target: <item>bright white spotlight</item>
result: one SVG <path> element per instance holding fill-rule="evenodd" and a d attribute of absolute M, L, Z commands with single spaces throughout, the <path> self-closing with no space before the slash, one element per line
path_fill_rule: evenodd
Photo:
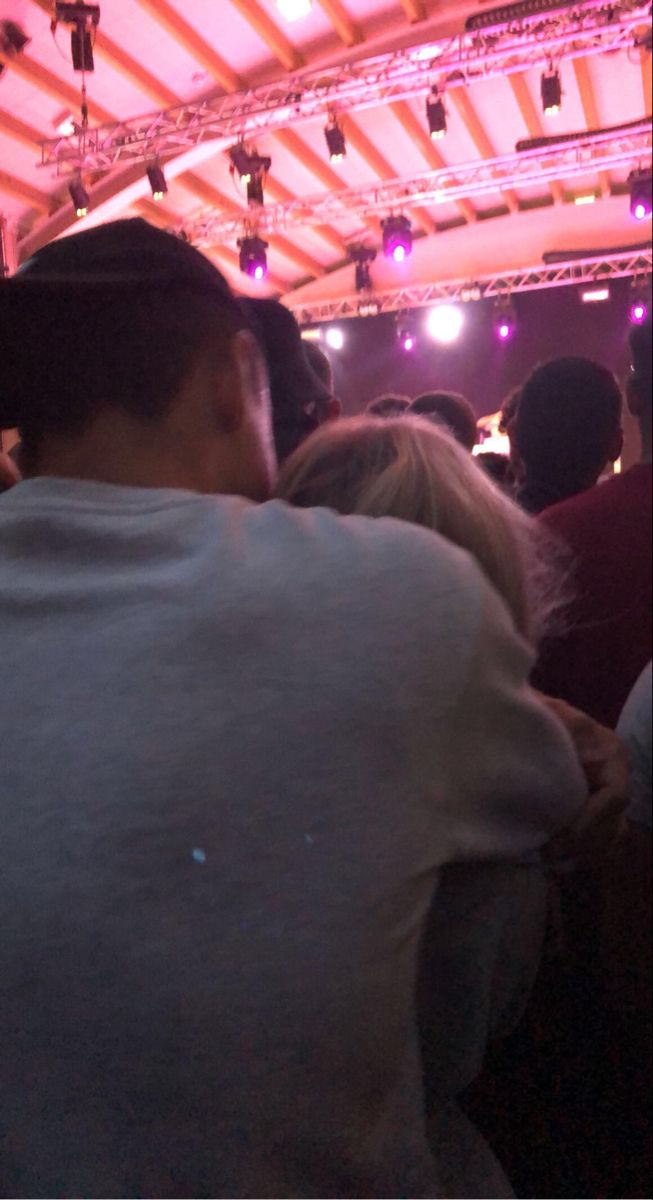
<path fill-rule="evenodd" d="M 442 344 L 451 344 L 459 338 L 464 324 L 464 315 L 461 308 L 454 305 L 442 304 L 431 309 L 428 314 L 427 321 L 427 331 L 434 340 Z"/>
<path fill-rule="evenodd" d="M 310 14 L 312 7 L 312 0 L 276 0 L 277 6 L 282 17 L 290 23 L 303 19 Z"/>
<path fill-rule="evenodd" d="M 334 326 L 326 330 L 325 340 L 328 346 L 332 349 L 337 351 L 343 348 L 345 339 L 344 334 L 341 328 Z"/>

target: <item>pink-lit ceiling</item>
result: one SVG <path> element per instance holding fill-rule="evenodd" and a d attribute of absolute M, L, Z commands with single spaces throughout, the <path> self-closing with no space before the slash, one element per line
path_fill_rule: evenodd
<path fill-rule="evenodd" d="M 441 0 L 314 0 L 308 17 L 288 24 L 273 0 L 104 0 L 95 51 L 96 70 L 88 79 L 91 123 L 122 119 L 179 102 L 284 77 L 289 71 L 374 53 L 454 33 L 479 3 Z M 651 56 L 623 52 L 562 63 L 563 108 L 555 118 L 542 115 L 537 71 L 451 89 L 447 97 L 448 129 L 446 139 L 432 144 L 426 132 L 423 97 L 349 114 L 343 119 L 348 148 L 345 160 L 335 166 L 328 162 L 321 119 L 258 138 L 258 151 L 273 158 L 266 193 L 275 201 L 461 163 L 512 152 L 520 139 L 614 125 L 644 117 L 651 112 Z M 413 211 L 417 251 L 402 270 L 418 278 L 460 276 L 462 263 L 481 256 L 485 270 L 501 269 L 505 255 L 532 261 L 546 248 L 627 245 L 650 235 L 629 221 L 624 170 L 555 181 Z M 75 226 L 65 181 L 38 165 L 40 139 L 52 137 L 63 114 L 79 114 L 79 76 L 72 71 L 68 31 L 50 32 L 50 0 L 0 0 L 0 18 L 18 21 L 32 41 L 15 59 L 0 58 L 5 67 L 0 79 L 0 210 L 17 229 L 22 255 Z M 140 166 L 101 181 L 86 223 L 137 213 L 170 228 L 209 210 L 245 209 L 243 193 L 230 174 L 225 154 L 205 143 L 166 168 L 170 188 L 162 204 L 154 206 Z M 345 285 L 346 244 L 359 235 L 378 242 L 378 227 L 351 216 L 344 223 L 314 229 L 301 227 L 270 236 L 268 291 L 286 293 L 303 286 L 312 297 Z M 250 286 L 238 270 L 234 242 L 208 251 L 238 287 Z M 593 192 L 598 199 L 591 209 L 576 209 L 573 198 Z"/>

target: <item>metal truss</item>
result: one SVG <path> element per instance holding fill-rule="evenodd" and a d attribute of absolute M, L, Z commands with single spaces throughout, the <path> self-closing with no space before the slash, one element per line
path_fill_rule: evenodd
<path fill-rule="evenodd" d="M 570 8 L 532 15 L 488 31 L 473 32 L 340 66 L 291 75 L 281 81 L 241 93 L 186 104 L 122 122 L 115 122 L 42 143 L 41 166 L 56 167 L 59 174 L 82 169 L 89 172 L 109 170 L 122 162 L 143 162 L 155 155 L 164 158 L 184 152 L 207 140 L 225 141 L 243 137 L 252 138 L 263 131 L 279 129 L 325 115 L 331 110 L 355 111 L 427 93 L 436 81 L 440 87 L 468 85 L 477 81 L 548 66 L 563 60 L 633 48 L 643 26 L 650 26 L 649 0 L 581 0 Z"/>
<path fill-rule="evenodd" d="M 183 232 L 197 245 L 217 245 L 242 236 L 244 230 L 271 234 L 293 226 L 314 226 L 332 224 L 354 217 L 383 216 L 408 206 L 423 207 L 559 179 L 566 179 L 640 162 L 651 154 L 652 132 L 650 121 L 642 121 L 623 127 L 580 136 L 564 143 L 381 182 L 248 209 L 236 214 L 209 213 L 183 225 Z"/>
<path fill-rule="evenodd" d="M 574 258 L 547 266 L 541 264 L 512 271 L 481 276 L 475 278 L 405 286 L 383 292 L 369 292 L 313 302 L 293 302 L 292 294 L 283 298 L 284 302 L 302 325 L 326 322 L 353 317 L 418 308 L 443 302 L 467 302 L 569 285 L 582 285 L 628 277 L 649 276 L 652 270 L 653 252 L 648 245 L 628 251 L 610 252 L 585 258 Z"/>

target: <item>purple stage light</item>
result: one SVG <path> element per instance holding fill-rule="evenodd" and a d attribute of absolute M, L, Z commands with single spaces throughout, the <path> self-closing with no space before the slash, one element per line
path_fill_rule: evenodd
<path fill-rule="evenodd" d="M 642 300 L 636 300 L 631 305 L 629 312 L 629 319 L 632 324 L 639 325 L 643 324 L 646 320 L 648 316 L 648 305 Z"/>
<path fill-rule="evenodd" d="M 417 342 L 414 334 L 408 330 L 401 330 L 399 333 L 399 343 L 402 350 L 407 353 L 411 353 L 415 350 Z"/>
<path fill-rule="evenodd" d="M 268 243 L 256 235 L 245 237 L 238 242 L 240 270 L 250 278 L 259 283 L 266 278 L 268 272 L 267 253 Z"/>
<path fill-rule="evenodd" d="M 639 222 L 650 219 L 653 211 L 653 192 L 651 170 L 638 170 L 631 172 L 628 181 L 630 192 L 630 211 L 633 218 Z"/>
<path fill-rule="evenodd" d="M 393 216 L 382 220 L 383 234 L 383 250 L 386 257 L 398 264 L 403 263 L 411 253 L 413 244 L 413 238 L 410 221 L 406 217 L 400 216 Z"/>

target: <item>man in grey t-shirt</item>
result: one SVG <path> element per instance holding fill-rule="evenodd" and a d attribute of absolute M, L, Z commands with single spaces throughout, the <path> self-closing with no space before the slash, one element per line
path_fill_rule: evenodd
<path fill-rule="evenodd" d="M 586 794 L 570 741 L 526 686 L 531 660 L 503 606 L 468 556 L 424 530 L 265 503 L 274 473 L 265 372 L 243 315 L 217 271 L 192 248 L 137 221 L 98 228 L 48 246 L 0 288 L 0 319 L 7 338 L 0 367 L 0 428 L 20 427 L 25 478 L 0 500 L 1 794 L 0 1179 L 10 1196 L 438 1196 L 443 1186 L 425 1134 L 414 994 L 418 946 L 441 866 L 450 862 L 519 861 L 572 820 Z"/>

